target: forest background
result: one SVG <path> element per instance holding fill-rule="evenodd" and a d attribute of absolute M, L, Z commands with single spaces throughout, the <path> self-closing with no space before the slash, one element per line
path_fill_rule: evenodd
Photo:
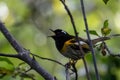
<path fill-rule="evenodd" d="M 49 30 L 49 29 L 53 29 L 54 30 L 59 28 L 64 30 L 73 35 L 74 35 L 74 31 L 73 31 L 71 23 L 67 14 L 63 6 L 59 0 L 0 0 L 0 19 L 15 38 L 24 48 L 28 49 L 34 54 L 36 54 L 46 58 L 49 58 L 57 60 L 64 64 L 68 62 L 68 61 L 69 60 L 64 57 L 56 50 L 54 42 L 52 39 L 47 37 L 48 36 L 52 35 L 52 34 Z M 103 26 L 104 21 L 107 19 L 109 22 L 109 26 L 112 30 L 111 34 L 116 34 L 120 33 L 120 0 L 110 0 L 106 6 L 102 0 L 84 0 L 85 4 L 86 13 L 89 27 L 90 30 L 95 30 L 99 33 L 101 33 L 101 29 Z M 112 57 L 108 55 L 104 56 L 99 52 L 96 50 L 95 54 L 99 73 L 102 79 L 103 80 L 107 80 L 105 79 L 112 80 L 120 80 L 120 75 L 119 77 L 120 71 L 120 58 Z M 85 30 L 84 25 L 84 21 L 82 15 L 81 9 L 80 2 L 79 0 L 66 0 L 66 4 L 67 4 L 74 18 L 76 26 L 77 26 L 77 31 L 79 32 L 79 36 L 84 37 L 82 38 L 87 38 L 86 33 L 83 31 Z M 65 69 L 56 63 L 40 59 L 36 59 L 48 72 L 55 76 L 60 80 L 65 80 Z M 13 65 L 8 64 L 7 62 L 2 59 L 5 57 L 1 57 L 0 70 L 4 71 L 7 70 L 12 70 L 20 65 L 23 61 L 17 59 L 11 58 L 6 58 L 11 61 Z M 16 53 L 15 51 L 1 33 L 0 36 L 0 52 L 5 53 Z M 116 37 L 109 40 L 107 42 L 107 46 L 108 44 L 110 50 L 115 54 L 119 53 L 120 49 L 119 50 L 120 44 L 119 42 L 120 38 Z M 77 63 L 78 74 L 80 79 L 82 80 L 86 78 L 85 69 L 84 71 L 84 66 L 81 60 Z M 93 64 L 92 59 L 90 54 L 89 53 L 86 57 L 88 66 L 91 73 L 90 75 L 93 76 L 91 80 L 94 80 L 95 76 Z M 1 78 L 1 80 L 20 80 L 21 76 L 18 76 L 14 79 L 10 74 Z M 34 74 L 36 80 L 42 80 L 43 78 L 33 70 L 29 72 L 33 75 Z M 28 67 L 28 65 L 21 65 L 22 69 Z M 96 38 L 97 37 L 92 35 L 91 34 L 92 38 Z M 29 80 L 29 78 L 24 79 Z"/>

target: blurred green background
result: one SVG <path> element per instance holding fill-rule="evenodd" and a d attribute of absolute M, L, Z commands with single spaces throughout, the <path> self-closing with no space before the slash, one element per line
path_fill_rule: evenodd
<path fill-rule="evenodd" d="M 50 58 L 57 60 L 65 64 L 69 60 L 64 57 L 57 51 L 55 47 L 54 42 L 51 38 L 47 37 L 51 35 L 54 34 L 50 32 L 49 29 L 53 29 L 54 30 L 59 28 L 65 30 L 69 33 L 73 35 L 74 35 L 74 32 L 69 18 L 63 6 L 60 2 L 59 0 L 0 0 L 0 20 L 5 23 L 5 25 L 15 38 L 24 48 L 28 49 L 33 53 L 39 55 L 43 57 Z M 86 13 L 89 27 L 90 30 L 96 30 L 99 34 L 101 31 L 99 30 L 103 27 L 103 23 L 107 18 L 109 21 L 109 26 L 112 30 L 111 34 L 115 34 L 120 33 L 120 0 L 110 0 L 107 5 L 104 4 L 102 0 L 84 0 L 85 4 Z M 120 58 L 110 57 L 109 55 L 103 56 L 100 52 L 96 51 L 96 56 L 98 68 L 101 79 L 102 80 L 120 80 Z M 86 34 L 84 31 L 85 30 L 83 18 L 81 11 L 80 0 L 66 0 L 66 3 L 71 11 L 73 15 L 79 36 L 80 36 L 87 39 Z M 57 64 L 49 61 L 43 60 L 41 60 L 36 58 L 39 63 L 50 73 L 58 78 L 58 80 L 65 80 L 65 68 L 64 68 Z M 8 42 L 0 32 L 0 52 L 5 53 L 15 54 L 16 53 L 9 43 Z M 111 51 L 115 54 L 119 53 L 120 49 L 120 41 L 119 43 L 120 38 L 116 37 L 118 38 L 112 38 L 111 40 L 107 41 L 106 41 Z M 13 64 L 12 66 L 7 63 L 3 61 L 0 62 L 0 69 L 4 68 L 10 70 L 17 67 L 22 61 L 21 61 L 17 59 L 9 58 Z M 91 78 L 91 80 L 95 80 L 95 74 L 91 54 L 87 54 L 86 58 L 90 72 Z M 79 77 L 80 80 L 86 80 L 85 69 L 84 71 L 84 66 L 81 60 L 79 60 L 77 64 L 78 73 Z M 8 74 L 8 75 L 1 78 L 0 79 L 1 80 L 20 80 L 20 77 L 18 76 L 14 79 L 11 75 L 13 74 Z M 36 80 L 43 80 L 43 78 L 36 73 L 33 69 L 30 73 L 34 74 Z M 92 39 L 97 37 L 91 35 Z M 24 79 L 27 80 L 31 80 L 28 78 Z M 23 66 L 26 67 L 27 65 Z"/>

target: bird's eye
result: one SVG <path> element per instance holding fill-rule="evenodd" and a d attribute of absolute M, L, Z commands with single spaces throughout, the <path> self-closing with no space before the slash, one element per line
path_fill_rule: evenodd
<path fill-rule="evenodd" d="M 61 32 L 63 32 L 64 34 L 68 34 L 66 32 L 62 30 Z"/>

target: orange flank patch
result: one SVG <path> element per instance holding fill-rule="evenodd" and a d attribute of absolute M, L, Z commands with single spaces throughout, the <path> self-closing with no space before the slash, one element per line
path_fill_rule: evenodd
<path fill-rule="evenodd" d="M 79 46 L 77 42 L 76 43 L 75 39 L 71 39 L 65 42 L 63 47 L 60 52 L 64 53 L 65 52 L 66 52 L 68 46 L 74 45 Z M 86 43 L 82 41 L 79 41 L 82 48 L 84 49 L 88 49 L 89 51 L 89 45 Z"/>
<path fill-rule="evenodd" d="M 74 43 L 70 42 L 74 39 L 71 39 L 65 42 L 63 47 L 60 52 L 66 52 L 68 46 L 72 45 Z"/>

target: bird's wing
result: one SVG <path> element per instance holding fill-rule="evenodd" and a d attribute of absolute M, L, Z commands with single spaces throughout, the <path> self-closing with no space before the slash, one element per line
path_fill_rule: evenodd
<path fill-rule="evenodd" d="M 81 46 L 84 51 L 85 52 L 90 51 L 89 46 L 85 41 L 87 40 L 81 39 L 80 38 L 79 42 Z M 70 40 L 71 44 L 70 43 L 71 48 L 72 48 L 76 50 L 80 50 L 80 48 L 78 42 L 74 39 L 72 39 Z"/>
<path fill-rule="evenodd" d="M 79 38 L 79 42 L 84 52 L 86 52 L 90 51 L 89 44 L 88 40 L 86 39 L 80 38 L 79 36 L 78 40 Z M 73 38 L 68 41 L 70 44 L 71 48 L 75 49 L 76 50 L 80 50 L 79 44 L 78 43 L 76 39 L 74 38 L 76 37 Z M 101 38 L 93 39 L 92 41 L 93 45 L 94 45 L 99 42 L 111 39 L 108 37 L 99 37 Z"/>

